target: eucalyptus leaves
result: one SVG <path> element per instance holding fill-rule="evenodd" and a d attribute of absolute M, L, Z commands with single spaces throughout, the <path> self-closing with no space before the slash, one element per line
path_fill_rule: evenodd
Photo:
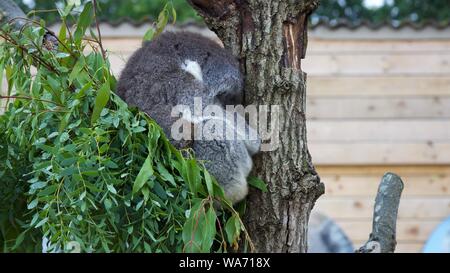
<path fill-rule="evenodd" d="M 47 49 L 43 44 L 43 37 L 49 33 L 44 22 L 28 21 L 23 29 L 15 30 L 9 25 L 3 26 L 0 35 L 4 39 L 0 45 L 0 71 L 6 74 L 8 94 L 1 99 L 8 101 L 7 109 L 0 118 L 0 249 L 5 252 L 15 251 L 40 252 L 43 236 L 49 239 L 49 251 L 57 249 L 68 251 L 72 242 L 78 242 L 81 252 L 223 252 L 239 248 L 251 250 L 252 246 L 238 213 L 225 199 L 221 188 L 189 151 L 178 151 L 169 142 L 157 124 L 143 113 L 129 107 L 114 93 L 116 80 L 110 71 L 108 60 L 103 58 L 97 35 L 90 27 L 94 17 L 92 3 L 85 4 L 75 27 L 69 28 L 64 22 L 73 14 L 72 9 L 80 4 L 71 0 L 69 5 L 60 11 L 63 23 L 57 38 L 59 48 Z M 86 30 L 91 34 L 89 39 L 83 38 Z M 88 45 L 92 50 L 85 50 Z"/>

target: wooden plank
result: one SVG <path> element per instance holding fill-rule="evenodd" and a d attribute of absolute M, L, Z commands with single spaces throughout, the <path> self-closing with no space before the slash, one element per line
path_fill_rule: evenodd
<path fill-rule="evenodd" d="M 124 54 L 125 53 L 110 53 L 109 61 L 110 61 L 112 71 L 114 75 L 118 77 L 120 74 L 120 73 L 125 66 L 126 62 L 130 56 L 128 53 Z"/>
<path fill-rule="evenodd" d="M 450 142 L 450 120 L 415 120 L 410 120 L 334 120 L 330 121 L 316 120 L 311 120 L 307 121 L 307 131 L 309 143 L 323 143 L 332 144 L 344 142 L 348 143 L 363 142 L 391 143 L 396 142 L 423 142 L 427 143 L 442 142 Z"/>
<path fill-rule="evenodd" d="M 401 97 L 386 97 L 382 96 L 364 97 L 341 97 L 343 96 L 327 97 L 311 96 L 307 97 L 307 119 L 311 120 L 318 119 L 360 119 L 393 118 L 450 118 L 450 95 L 448 96 L 427 96 L 411 97 L 407 96 Z"/>
<path fill-rule="evenodd" d="M 355 197 L 351 198 L 329 197 L 324 196 L 323 198 L 319 198 L 314 209 L 337 220 L 363 220 L 361 219 L 371 220 L 373 212 L 374 198 L 363 198 Z M 440 220 L 450 215 L 450 197 L 435 197 L 433 198 L 402 198 L 399 210 L 398 219 L 411 219 L 436 220 Z"/>
<path fill-rule="evenodd" d="M 318 173 L 322 176 L 343 175 L 376 176 L 380 178 L 388 171 L 396 173 L 401 176 L 427 176 L 431 175 L 446 176 L 450 176 L 450 165 L 404 165 L 400 166 L 392 165 L 346 165 L 342 166 L 330 165 L 316 165 L 316 169 Z"/>
<path fill-rule="evenodd" d="M 376 75 L 450 75 L 450 53 L 442 53 L 440 54 L 413 54 L 409 55 L 401 54 L 382 54 L 360 55 L 313 55 L 306 58 L 302 63 L 302 69 L 310 75 L 320 76 L 341 75 L 357 75 L 361 76 Z"/>
<path fill-rule="evenodd" d="M 439 29 L 433 26 L 426 26 L 422 29 L 418 30 L 411 27 L 407 27 L 396 29 L 388 27 L 384 27 L 376 29 L 373 29 L 367 26 L 360 26 L 356 29 L 346 28 L 339 28 L 338 30 L 324 26 L 319 26 L 310 30 L 308 35 L 311 39 L 318 38 L 329 40 L 366 40 L 370 41 L 379 40 L 401 40 L 405 41 L 416 40 L 450 40 L 450 28 L 445 28 Z"/>
<path fill-rule="evenodd" d="M 310 39 L 308 47 L 308 55 L 314 55 L 324 53 L 330 54 L 339 53 L 352 53 L 352 54 L 377 52 L 380 53 L 392 52 L 397 53 L 415 53 L 419 52 L 423 53 L 450 52 L 450 40 L 434 41 L 423 41 L 419 40 L 415 41 L 397 41 L 389 40 L 375 41 L 353 40 L 338 40 Z M 104 47 L 110 51 L 123 51 L 132 52 L 142 45 L 142 39 L 139 37 L 119 38 L 110 37 L 102 40 Z"/>
<path fill-rule="evenodd" d="M 388 52 L 403 53 L 420 52 L 424 53 L 437 52 L 450 52 L 450 40 L 412 40 L 406 41 L 384 40 L 374 40 L 370 41 L 364 40 L 340 40 L 318 39 L 309 39 L 308 46 L 308 55 L 325 54 L 334 54 L 345 53 L 356 54 L 376 52 Z"/>
<path fill-rule="evenodd" d="M 127 53 L 129 54 L 135 51 L 142 46 L 142 39 L 140 38 L 109 38 L 103 40 L 103 45 L 105 49 L 109 52 L 116 52 Z"/>
<path fill-rule="evenodd" d="M 309 143 L 308 145 L 314 164 L 331 165 L 346 165 L 395 164 L 404 165 L 407 164 L 450 164 L 450 143 L 340 143 L 336 144 L 318 143 Z"/>
<path fill-rule="evenodd" d="M 370 41 L 352 40 L 348 41 L 342 40 L 338 40 L 310 39 L 308 47 L 308 55 L 332 54 L 347 53 L 353 54 L 370 53 L 374 52 L 379 53 L 390 53 L 392 52 L 400 54 L 405 53 L 423 53 L 450 52 L 450 41 L 446 40 L 438 41 L 395 41 L 391 40 L 377 41 Z M 138 37 L 122 38 L 117 38 L 110 37 L 103 40 L 103 46 L 109 51 L 132 52 L 139 48 L 142 44 L 142 39 Z"/>
<path fill-rule="evenodd" d="M 429 237 L 435 228 L 439 225 L 440 221 L 432 221 L 410 220 L 397 221 L 397 242 L 406 241 L 425 242 Z M 345 220 L 337 220 L 336 222 L 353 241 L 362 241 L 367 240 L 371 231 L 372 227 L 372 220 L 366 220 L 362 221 L 352 220 L 349 221 Z"/>
<path fill-rule="evenodd" d="M 319 170 L 319 175 L 321 176 L 321 180 L 325 185 L 326 196 L 329 197 L 340 196 L 357 197 L 370 196 L 375 197 L 381 178 L 380 176 L 360 175 L 342 175 L 338 174 L 334 175 L 321 175 Z M 442 174 L 429 174 L 431 175 L 411 176 L 402 176 L 402 179 L 405 185 L 403 196 L 411 197 L 424 196 L 448 196 L 450 199 L 450 176 Z"/>
<path fill-rule="evenodd" d="M 358 77 L 344 76 L 340 77 L 328 76 L 317 76 L 309 75 L 307 83 L 307 97 L 330 96 L 334 97 L 339 96 L 361 97 L 372 96 L 377 96 L 390 97 L 422 95 L 429 96 L 450 96 L 450 76 L 441 77 L 418 75 L 414 77 L 403 77 L 399 76 L 393 77 L 384 76 L 368 77 Z"/>

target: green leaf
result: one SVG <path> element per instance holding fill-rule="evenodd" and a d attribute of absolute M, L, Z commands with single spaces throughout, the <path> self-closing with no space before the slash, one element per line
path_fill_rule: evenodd
<path fill-rule="evenodd" d="M 159 162 L 157 162 L 157 169 L 159 173 L 164 180 L 169 182 L 173 185 L 175 186 L 176 184 L 174 178 L 163 165 Z"/>
<path fill-rule="evenodd" d="M 65 6 L 64 10 L 58 9 L 58 11 L 60 14 L 62 18 L 64 18 L 68 16 L 72 10 L 74 6 L 73 4 L 69 4 Z"/>
<path fill-rule="evenodd" d="M 204 171 L 204 175 L 207 188 L 208 192 L 208 193 L 210 196 L 214 196 L 213 184 L 212 179 L 209 173 L 205 168 Z"/>
<path fill-rule="evenodd" d="M 142 193 L 144 197 L 144 201 L 147 202 L 149 199 L 150 193 L 150 189 L 149 191 L 148 187 L 144 186 L 141 190 Z"/>
<path fill-rule="evenodd" d="M 105 199 L 104 202 L 105 207 L 108 211 L 112 206 L 112 204 L 111 200 L 107 199 Z"/>
<path fill-rule="evenodd" d="M 67 28 L 65 23 L 64 20 L 61 24 L 61 25 L 58 36 L 59 41 L 60 41 L 64 43 L 66 43 L 67 35 Z"/>
<path fill-rule="evenodd" d="M 36 195 L 39 197 L 48 196 L 54 193 L 56 190 L 58 186 L 59 185 L 52 185 L 48 186 L 41 191 Z"/>
<path fill-rule="evenodd" d="M 15 243 L 12 249 L 14 250 L 18 248 L 22 243 L 25 237 L 26 231 L 25 231 L 21 233 L 20 233 L 17 238 L 16 237 Z"/>
<path fill-rule="evenodd" d="M 114 194 L 117 194 L 117 192 L 113 185 L 109 184 L 107 186 L 108 191 L 109 191 Z"/>
<path fill-rule="evenodd" d="M 86 3 L 82 12 L 79 17 L 77 25 L 77 27 L 86 29 L 86 28 L 90 26 L 91 23 L 93 18 L 92 13 L 92 2 L 90 1 Z"/>
<path fill-rule="evenodd" d="M 69 5 L 73 5 L 77 7 L 81 5 L 81 0 L 69 0 L 67 1 Z"/>
<path fill-rule="evenodd" d="M 158 20 L 156 27 L 156 32 L 154 36 L 159 36 L 163 31 L 168 22 L 169 18 L 167 7 L 167 6 L 159 13 Z"/>
<path fill-rule="evenodd" d="M 212 246 L 216 235 L 216 224 L 217 216 L 213 207 L 211 206 L 207 212 L 206 214 L 204 226 L 205 226 L 204 237 L 202 243 L 202 252 L 206 252 L 204 253 L 210 252 Z"/>
<path fill-rule="evenodd" d="M 176 24 L 177 18 L 177 14 L 175 9 L 172 5 L 171 12 L 172 10 L 172 24 Z"/>
<path fill-rule="evenodd" d="M 256 188 L 261 190 L 261 191 L 265 193 L 268 192 L 267 185 L 264 181 L 258 178 L 253 176 L 249 176 L 247 180 L 248 180 L 249 185 L 250 185 Z"/>
<path fill-rule="evenodd" d="M 146 183 L 153 175 L 154 171 L 151 162 L 152 159 L 150 155 L 149 155 L 142 166 L 134 182 L 132 191 L 133 195 L 137 193 Z M 149 185 L 152 186 L 152 184 Z"/>
<path fill-rule="evenodd" d="M 31 210 L 32 209 L 36 207 L 38 203 L 38 199 L 37 198 L 33 200 L 28 204 L 27 209 Z"/>
<path fill-rule="evenodd" d="M 143 41 L 149 41 L 153 40 L 153 38 L 155 33 L 155 29 L 153 28 L 149 28 L 151 29 L 147 30 L 143 38 Z"/>
<path fill-rule="evenodd" d="M 0 64 L 0 75 L 2 75 L 0 78 L 0 90 L 4 90 L 3 88 L 3 72 L 5 68 L 5 64 L 6 63 L 2 62 Z"/>
<path fill-rule="evenodd" d="M 61 87 L 61 82 L 60 82 L 52 77 L 52 76 L 48 75 L 50 76 L 47 76 L 47 81 L 49 85 L 53 91 L 60 91 Z"/>
<path fill-rule="evenodd" d="M 153 188 L 155 193 L 163 200 L 167 200 L 167 194 L 164 189 L 161 185 L 160 183 L 156 182 L 154 182 L 154 188 Z"/>
<path fill-rule="evenodd" d="M 47 184 L 47 182 L 38 182 L 31 184 L 30 188 L 33 189 L 40 189 L 46 186 Z M 36 200 L 37 202 L 36 198 L 35 200 L 32 201 L 35 201 Z"/>
<path fill-rule="evenodd" d="M 91 124 L 94 124 L 98 119 L 99 118 L 102 111 L 107 104 L 110 98 L 110 90 L 109 83 L 107 82 L 102 85 L 102 87 L 98 90 L 97 95 L 95 101 L 94 109 L 91 118 Z"/>
<path fill-rule="evenodd" d="M 55 56 L 57 59 L 61 59 L 66 58 L 70 56 L 70 54 L 62 52 L 58 52 L 60 53 L 55 54 Z"/>
<path fill-rule="evenodd" d="M 48 219 L 49 221 L 48 217 L 47 217 L 43 219 L 36 224 L 35 228 L 38 228 L 42 226 L 46 223 L 47 223 Z"/>
<path fill-rule="evenodd" d="M 236 240 L 240 235 L 240 224 L 239 219 L 235 216 L 237 215 L 232 215 L 228 220 L 225 226 L 225 229 L 228 241 L 230 244 L 234 244 Z"/>
<path fill-rule="evenodd" d="M 72 70 L 72 71 L 69 76 L 69 84 L 73 84 L 72 83 L 78 76 L 80 72 L 84 67 L 85 65 L 85 61 L 83 57 L 81 58 L 79 58 Z"/>
<path fill-rule="evenodd" d="M 197 164 L 196 160 L 192 159 L 191 159 L 187 161 L 188 165 L 187 170 L 188 174 L 188 178 L 190 190 L 195 196 L 198 192 L 199 186 L 201 186 L 199 182 L 200 182 L 200 169 L 198 165 Z"/>
<path fill-rule="evenodd" d="M 49 139 L 51 139 L 59 135 L 59 133 L 57 132 L 53 132 L 46 137 Z"/>
<path fill-rule="evenodd" d="M 86 30 L 90 25 L 91 24 L 93 19 L 92 12 L 92 4 L 93 3 L 90 2 L 86 3 L 82 12 L 79 17 L 77 24 L 77 27 L 74 36 L 74 41 L 79 47 L 81 44 L 81 42 Z"/>
<path fill-rule="evenodd" d="M 5 72 L 8 85 L 8 89 L 7 94 L 10 95 L 12 90 L 14 86 L 14 82 L 13 75 L 14 72 L 12 66 L 8 65 L 5 68 Z"/>
<path fill-rule="evenodd" d="M 68 114 L 65 114 L 61 120 L 61 122 L 58 128 L 58 132 L 61 133 L 65 130 L 68 123 L 71 117 L 71 113 L 66 113 Z"/>
<path fill-rule="evenodd" d="M 70 137 L 68 133 L 67 132 L 63 132 L 60 136 L 59 140 L 60 140 L 61 143 L 63 143 L 67 141 L 67 139 L 68 141 Z"/>

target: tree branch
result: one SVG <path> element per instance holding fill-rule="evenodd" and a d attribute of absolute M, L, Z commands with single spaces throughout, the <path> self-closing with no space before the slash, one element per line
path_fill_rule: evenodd
<path fill-rule="evenodd" d="M 398 175 L 391 173 L 386 173 L 383 177 L 379 187 L 377 196 L 375 202 L 373 220 L 372 232 L 367 243 L 355 252 L 364 253 L 390 253 L 394 252 L 396 245 L 396 227 L 397 217 L 401 194 L 404 187 L 404 185 L 401 179 Z"/>
<path fill-rule="evenodd" d="M 93 7 L 93 11 L 96 27 L 98 35 L 98 44 L 101 50 L 101 52 L 104 60 L 105 59 L 106 61 L 107 55 L 106 57 L 106 52 L 103 46 L 102 39 L 101 31 L 100 29 L 100 25 L 97 14 L 97 2 L 96 0 L 92 0 Z"/>
<path fill-rule="evenodd" d="M 22 27 L 24 25 L 24 21 L 22 20 L 15 20 L 17 18 L 24 18 L 28 17 L 26 15 L 16 3 L 11 0 L 1 0 L 0 3 L 0 24 L 2 24 L 10 22 L 10 21 L 14 20 L 14 27 L 18 28 Z"/>
<path fill-rule="evenodd" d="M 4 24 L 9 24 L 15 28 L 13 29 L 20 30 L 28 24 L 33 23 L 33 21 L 27 18 L 27 16 L 16 3 L 11 0 L 0 0 L 0 27 Z M 59 44 L 58 39 L 54 33 L 47 29 L 43 39 L 43 46 L 49 50 L 53 50 L 57 49 Z"/>
<path fill-rule="evenodd" d="M 235 1 L 233 0 L 217 0 L 213 1 L 209 0 L 187 0 L 187 2 L 199 12 L 200 12 L 203 17 L 211 17 L 219 19 L 222 18 L 228 14 L 231 9 L 235 8 Z"/>

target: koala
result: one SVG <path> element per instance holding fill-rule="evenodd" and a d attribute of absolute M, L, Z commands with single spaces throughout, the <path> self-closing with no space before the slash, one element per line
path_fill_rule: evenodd
<path fill-rule="evenodd" d="M 246 138 L 205 140 L 194 137 L 188 141 L 175 139 L 171 136 L 171 128 L 180 117 L 172 116 L 172 111 L 175 106 L 182 105 L 187 106 L 190 114 L 182 114 L 182 118 L 192 126 L 197 132 L 208 123 L 213 122 L 225 125 L 227 132 L 242 136 L 247 132 L 257 132 L 245 122 L 245 118 L 239 115 L 211 116 L 195 115 L 194 104 L 194 98 L 201 98 L 202 105 L 214 105 L 225 111 L 225 106 L 242 104 L 243 98 L 243 77 L 240 71 L 238 62 L 235 57 L 215 42 L 198 34 L 186 32 L 165 32 L 150 42 L 144 42 L 141 48 L 136 51 L 128 61 L 120 76 L 117 87 L 117 94 L 130 105 L 135 106 L 145 112 L 159 124 L 174 146 L 180 149 L 189 147 L 193 150 L 197 159 L 204 161 L 205 167 L 217 180 L 224 190 L 226 197 L 235 204 L 244 199 L 248 192 L 247 178 L 252 168 L 252 156 L 259 152 L 261 143 L 258 137 L 254 139 Z M 244 120 L 245 128 L 239 128 L 233 125 L 235 120 Z M 215 133 L 211 131 L 205 134 Z"/>

